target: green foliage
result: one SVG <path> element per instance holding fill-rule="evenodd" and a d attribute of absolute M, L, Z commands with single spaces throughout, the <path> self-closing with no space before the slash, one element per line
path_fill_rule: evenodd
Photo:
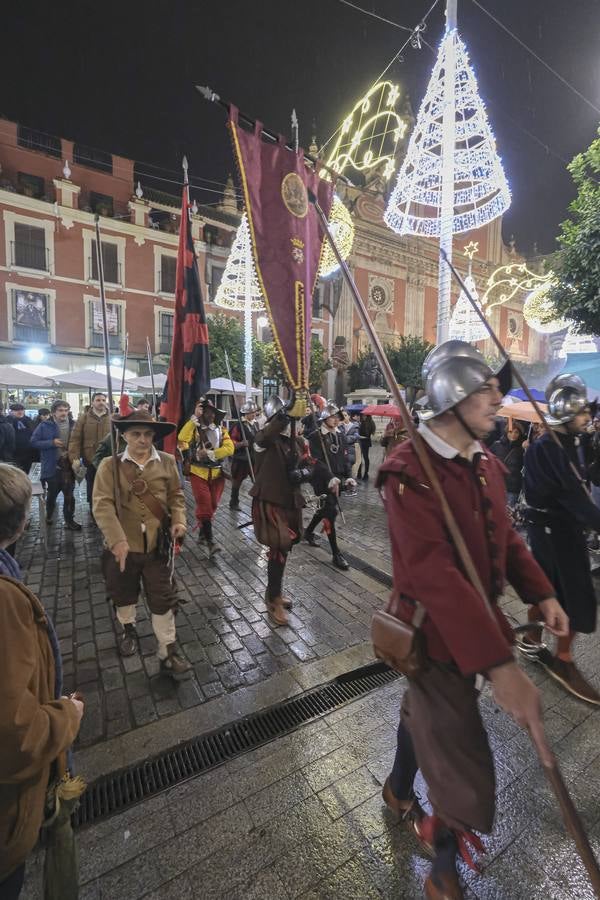
<path fill-rule="evenodd" d="M 318 338 L 314 334 L 311 339 L 310 366 L 310 391 L 320 391 L 325 371 L 332 368 L 331 360 L 327 356 L 325 349 Z M 287 380 L 285 375 L 274 342 L 262 345 L 264 374 L 270 378 L 274 378 L 281 384 L 287 384 Z"/>
<path fill-rule="evenodd" d="M 578 192 L 576 198 L 569 207 L 570 217 L 562 223 L 558 241 L 562 250 L 557 257 L 556 273 L 558 282 L 551 295 L 557 311 L 563 316 L 573 321 L 583 333 L 600 334 L 600 137 L 593 141 L 587 151 L 576 156 L 568 167 Z"/>
<path fill-rule="evenodd" d="M 416 336 L 404 335 L 399 337 L 398 342 L 386 346 L 386 353 L 395 377 L 398 384 L 416 391 L 423 387 L 421 376 L 422 365 L 429 352 L 433 349 L 434 345 Z"/>
<path fill-rule="evenodd" d="M 368 350 L 358 354 L 356 361 L 349 365 L 347 370 L 349 393 L 367 386 L 362 384 L 363 374 L 362 365 L 369 354 Z"/>
<path fill-rule="evenodd" d="M 244 330 L 243 325 L 237 318 L 221 313 L 207 316 L 209 332 L 209 347 L 212 378 L 222 377 L 227 378 L 228 374 L 225 359 L 225 351 L 228 354 L 234 380 L 245 383 L 244 352 Z M 253 365 L 253 385 L 258 385 L 262 378 L 265 346 L 253 337 L 252 343 Z"/>

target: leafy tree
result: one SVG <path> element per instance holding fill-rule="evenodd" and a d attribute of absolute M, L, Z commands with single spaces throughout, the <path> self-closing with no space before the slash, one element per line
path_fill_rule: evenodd
<path fill-rule="evenodd" d="M 568 167 L 578 192 L 576 198 L 569 206 L 570 217 L 561 224 L 561 230 L 558 241 L 562 250 L 557 256 L 556 272 L 558 283 L 552 291 L 551 297 L 557 311 L 566 318 L 571 319 L 583 333 L 600 334 L 600 137 L 597 137 L 585 152 L 576 156 Z"/>
<path fill-rule="evenodd" d="M 325 349 L 318 338 L 314 334 L 311 339 L 310 358 L 310 367 L 309 378 L 311 391 L 317 391 L 321 390 L 324 373 L 333 367 L 331 361 L 327 356 Z M 274 342 L 263 345 L 263 358 L 264 372 L 268 377 L 276 379 L 280 384 L 286 384 L 287 382 Z"/>
<path fill-rule="evenodd" d="M 244 348 L 244 331 L 243 324 L 235 317 L 221 313 L 207 316 L 209 332 L 209 345 L 211 372 L 211 377 L 228 377 L 225 359 L 225 351 L 228 354 L 234 380 L 245 383 Z M 258 385 L 263 375 L 264 353 L 265 346 L 253 336 L 252 343 L 253 369 L 252 376 L 253 384 Z"/>
<path fill-rule="evenodd" d="M 386 346 L 386 353 L 397 382 L 413 392 L 423 387 L 421 376 L 422 365 L 428 353 L 433 349 L 434 345 L 419 337 L 411 335 L 401 335 L 397 342 Z"/>

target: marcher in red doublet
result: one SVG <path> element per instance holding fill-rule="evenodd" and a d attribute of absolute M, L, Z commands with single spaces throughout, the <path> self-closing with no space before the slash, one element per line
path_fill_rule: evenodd
<path fill-rule="evenodd" d="M 491 679 L 496 701 L 522 725 L 535 729 L 542 725 L 538 690 L 513 661 L 513 632 L 497 603 L 508 580 L 526 603 L 537 604 L 550 629 L 563 634 L 569 625 L 546 577 L 512 527 L 506 513 L 505 467 L 479 443 L 491 426 L 505 389 L 503 371 L 496 378 L 479 353 L 467 343 L 452 341 L 433 350 L 425 365 L 430 409 L 419 429 L 449 505 L 468 548 L 492 608 L 493 616 L 464 572 L 457 552 L 449 537 L 440 504 L 423 471 L 411 440 L 394 449 L 382 467 L 378 479 L 386 510 L 392 548 L 394 585 L 388 611 L 410 623 L 418 602 L 426 612 L 422 627 L 427 649 L 427 666 L 411 680 L 403 699 L 395 765 L 382 790 L 385 802 L 397 813 L 410 820 L 417 836 L 436 853 L 432 871 L 424 886 L 427 898 L 463 897 L 455 867 L 456 855 L 469 842 L 481 845 L 471 831 L 489 832 L 493 826 L 495 785 L 493 759 L 478 708 L 476 675 Z M 413 783 L 419 767 L 427 783 L 434 816 L 426 818 L 414 794 Z"/>

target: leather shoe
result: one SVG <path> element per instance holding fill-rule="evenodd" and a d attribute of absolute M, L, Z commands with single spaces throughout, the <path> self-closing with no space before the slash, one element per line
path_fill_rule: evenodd
<path fill-rule="evenodd" d="M 340 552 L 338 552 L 333 555 L 332 559 L 333 565 L 342 570 L 348 570 L 350 567 L 348 563 Z"/>
<path fill-rule="evenodd" d="M 64 526 L 66 530 L 77 531 L 81 531 L 83 527 L 79 523 L 73 520 L 65 521 L 65 526 Z"/>
<path fill-rule="evenodd" d="M 447 871 L 437 877 L 437 885 L 431 875 L 426 879 L 425 886 L 425 895 L 428 900 L 464 900 L 464 895 L 456 872 Z"/>
<path fill-rule="evenodd" d="M 281 596 L 267 601 L 267 614 L 274 624 L 282 626 L 288 625 L 289 621 L 288 615 Z"/>
<path fill-rule="evenodd" d="M 191 663 L 177 653 L 175 644 L 170 644 L 167 648 L 168 656 L 164 659 L 160 660 L 160 673 L 170 676 L 175 680 L 180 680 L 188 676 L 193 667 Z"/>
<path fill-rule="evenodd" d="M 119 641 L 118 648 L 121 656 L 126 657 L 133 656 L 137 651 L 138 642 L 137 633 L 134 624 L 126 624 Z"/>
<path fill-rule="evenodd" d="M 306 531 L 304 535 L 305 541 L 312 547 L 320 547 L 320 542 L 316 536 L 313 532 Z"/>
<path fill-rule="evenodd" d="M 413 831 L 417 839 L 425 851 L 432 857 L 434 853 L 433 846 L 424 837 L 421 830 L 420 824 L 425 817 L 425 813 L 415 795 L 408 801 L 401 801 L 396 798 L 391 789 L 389 775 L 383 786 L 382 793 L 382 797 L 386 805 L 398 819 L 407 823 L 409 829 Z"/>

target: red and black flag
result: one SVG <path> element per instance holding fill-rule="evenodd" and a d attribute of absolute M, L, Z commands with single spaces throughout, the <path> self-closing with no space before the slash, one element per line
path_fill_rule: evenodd
<path fill-rule="evenodd" d="M 161 415 L 168 421 L 175 422 L 179 428 L 193 414 L 196 401 L 210 390 L 210 369 L 208 328 L 201 288 L 198 266 L 191 230 L 191 208 L 187 175 L 183 193 L 176 275 L 176 295 L 172 347 L 166 384 L 161 405 Z M 176 433 L 165 438 L 164 447 L 169 452 L 174 452 L 176 445 Z"/>

